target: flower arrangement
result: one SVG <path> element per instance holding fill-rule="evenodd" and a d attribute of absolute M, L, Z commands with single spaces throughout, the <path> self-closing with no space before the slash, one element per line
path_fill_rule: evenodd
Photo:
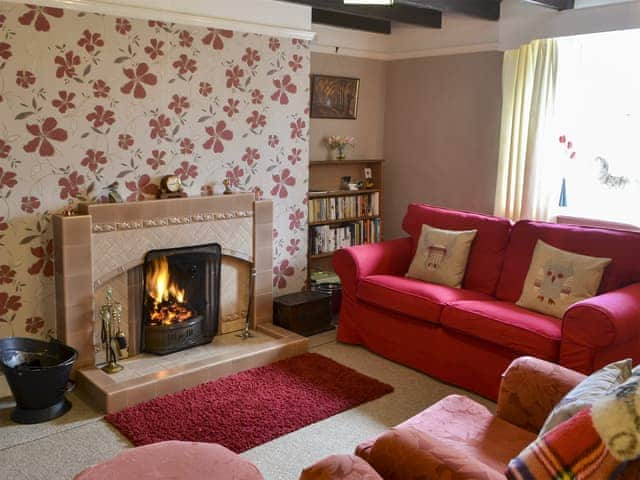
<path fill-rule="evenodd" d="M 326 143 L 330 150 L 334 150 L 337 152 L 336 157 L 337 160 L 343 160 L 346 158 L 345 154 L 345 150 L 347 146 L 353 147 L 355 144 L 355 139 L 352 137 L 346 137 L 333 135 L 326 139 Z"/>

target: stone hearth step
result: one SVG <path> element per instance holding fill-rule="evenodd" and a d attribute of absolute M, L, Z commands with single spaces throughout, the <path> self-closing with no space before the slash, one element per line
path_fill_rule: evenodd
<path fill-rule="evenodd" d="M 266 365 L 287 358 L 304 353 L 308 350 L 308 339 L 271 324 L 258 325 L 255 337 L 245 340 L 241 339 L 234 333 L 217 336 L 212 343 L 164 356 L 144 354 L 122 361 L 125 370 L 110 376 L 98 368 L 89 368 L 78 370 L 76 376 L 79 391 L 91 405 L 107 413 L 113 413 L 130 406 L 245 370 Z"/>

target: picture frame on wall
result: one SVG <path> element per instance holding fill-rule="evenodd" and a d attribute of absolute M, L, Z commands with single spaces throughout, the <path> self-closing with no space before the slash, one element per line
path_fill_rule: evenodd
<path fill-rule="evenodd" d="M 326 119 L 341 119 L 356 120 L 358 112 L 358 102 L 360 82 L 358 78 L 341 77 L 325 75 L 311 75 L 311 110 L 310 114 L 311 118 Z"/>

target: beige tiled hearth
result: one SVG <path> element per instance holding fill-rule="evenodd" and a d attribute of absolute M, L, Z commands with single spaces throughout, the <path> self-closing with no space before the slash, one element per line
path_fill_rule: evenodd
<path fill-rule="evenodd" d="M 212 343 L 164 356 L 143 354 L 121 362 L 125 370 L 111 376 L 96 368 L 88 368 L 79 371 L 77 376 L 78 386 L 94 407 L 110 413 L 162 395 L 168 394 L 247 369 L 266 365 L 282 359 L 301 354 L 308 350 L 308 339 L 270 324 L 259 325 L 254 338 L 243 340 L 234 333 L 217 336 Z"/>

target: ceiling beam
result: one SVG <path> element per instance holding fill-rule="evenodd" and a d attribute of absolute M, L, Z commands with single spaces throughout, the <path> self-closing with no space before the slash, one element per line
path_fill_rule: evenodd
<path fill-rule="evenodd" d="M 383 6 L 345 5 L 342 0 L 283 0 L 289 2 L 304 5 L 323 10 L 347 14 L 381 20 L 393 21 L 410 24 L 433 28 L 442 28 L 442 13 L 423 6 L 419 6 L 411 5 L 397 1 L 392 7 Z"/>
<path fill-rule="evenodd" d="M 555 9 L 560 11 L 564 10 L 573 9 L 575 6 L 575 0 L 525 0 L 525 1 L 547 7 Z"/>
<path fill-rule="evenodd" d="M 387 34 L 391 34 L 391 22 L 387 20 L 383 20 L 359 16 L 332 11 L 323 10 L 312 8 L 312 23 L 321 24 L 344 28 L 366 31 L 376 33 Z"/>
<path fill-rule="evenodd" d="M 495 21 L 500 19 L 500 8 L 501 0 L 395 0 L 395 5 L 400 4 L 426 8 L 443 12 L 451 12 L 460 13 L 476 17 Z"/>

